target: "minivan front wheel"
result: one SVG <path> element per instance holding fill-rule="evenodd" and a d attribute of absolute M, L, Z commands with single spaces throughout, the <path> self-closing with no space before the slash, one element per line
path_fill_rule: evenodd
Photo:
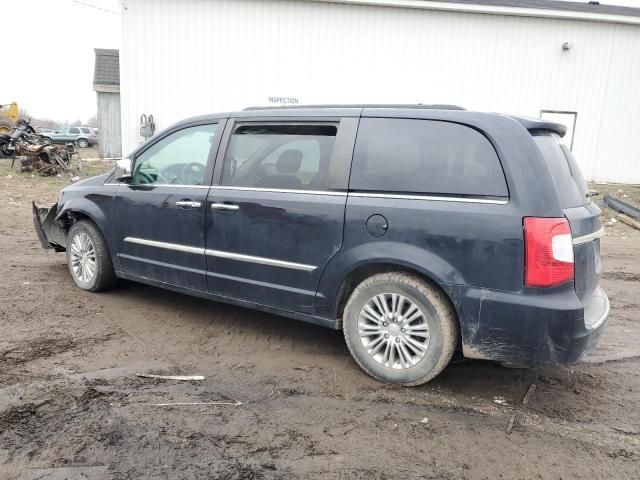
<path fill-rule="evenodd" d="M 75 223 L 70 229 L 67 236 L 67 257 L 68 267 L 75 284 L 81 289 L 96 292 L 111 288 L 115 283 L 116 279 L 111 258 L 102 234 L 92 221 L 82 220 Z"/>
<path fill-rule="evenodd" d="M 410 386 L 425 383 L 437 376 L 447 365 L 453 356 L 458 340 L 458 322 L 454 311 L 445 295 L 438 289 L 414 275 L 398 272 L 390 272 L 371 276 L 356 287 L 350 297 L 344 310 L 343 327 L 346 343 L 354 359 L 363 370 L 373 377 L 384 382 L 404 384 Z"/>

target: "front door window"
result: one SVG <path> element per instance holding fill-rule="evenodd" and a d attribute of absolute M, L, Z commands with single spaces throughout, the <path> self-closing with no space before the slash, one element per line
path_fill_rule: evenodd
<path fill-rule="evenodd" d="M 204 177 L 211 149 L 216 134 L 217 124 L 208 124 L 189 127 L 175 132 L 156 143 L 138 157 L 135 163 L 132 184 L 137 185 L 151 185 L 155 184 L 176 185 L 203 185 L 209 181 Z"/>

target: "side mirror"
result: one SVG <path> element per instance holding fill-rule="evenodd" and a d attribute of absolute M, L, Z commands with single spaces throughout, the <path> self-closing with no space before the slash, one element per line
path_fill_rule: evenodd
<path fill-rule="evenodd" d="M 132 177 L 132 160 L 128 158 L 124 158 L 117 161 L 115 167 L 115 179 L 120 182 L 124 183 L 130 181 Z"/>

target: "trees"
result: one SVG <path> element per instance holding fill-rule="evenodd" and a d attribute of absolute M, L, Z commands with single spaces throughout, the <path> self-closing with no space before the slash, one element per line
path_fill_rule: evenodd
<path fill-rule="evenodd" d="M 28 111 L 24 108 L 20 108 L 20 119 L 30 119 L 32 126 L 37 127 L 48 129 L 56 130 L 60 127 L 60 123 L 56 121 L 49 119 L 44 118 L 40 118 L 30 115 Z"/>

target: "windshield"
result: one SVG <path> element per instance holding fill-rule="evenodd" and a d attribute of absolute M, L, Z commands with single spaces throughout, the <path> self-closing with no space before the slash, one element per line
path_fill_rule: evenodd
<path fill-rule="evenodd" d="M 554 133 L 546 133 L 534 135 L 534 140 L 541 152 L 552 174 L 563 208 L 570 208 L 584 205 L 589 202 L 587 185 L 577 162 L 572 153 L 566 145 L 562 144 L 559 136 Z"/>

